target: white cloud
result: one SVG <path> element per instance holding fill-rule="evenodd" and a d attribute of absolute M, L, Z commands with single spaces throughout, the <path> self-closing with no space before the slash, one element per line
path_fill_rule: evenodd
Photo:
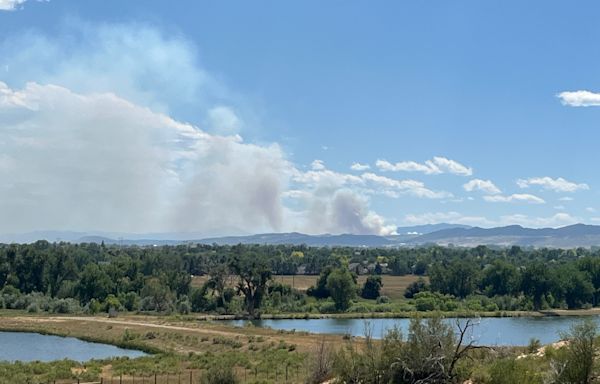
<path fill-rule="evenodd" d="M 563 211 L 567 208 L 565 206 L 561 205 L 557 205 L 553 207 L 554 209 Z"/>
<path fill-rule="evenodd" d="M 455 211 L 449 212 L 433 212 L 418 214 L 409 214 L 404 217 L 404 223 L 407 225 L 415 225 L 432 224 L 446 222 L 444 223 L 460 224 L 476 226 L 491 226 L 495 224 L 493 221 L 481 216 L 466 216 Z"/>
<path fill-rule="evenodd" d="M 562 197 L 557 200 L 561 201 L 565 201 L 566 202 L 575 200 L 571 197 L 567 196 L 563 197 Z"/>
<path fill-rule="evenodd" d="M 502 192 L 493 182 L 489 180 L 473 179 L 463 185 L 464 191 L 471 192 L 476 190 L 484 192 L 488 194 L 498 194 Z"/>
<path fill-rule="evenodd" d="M 313 170 L 318 171 L 325 170 L 326 168 L 323 161 L 318 159 L 315 159 L 311 164 L 312 171 Z"/>
<path fill-rule="evenodd" d="M 472 168 L 466 166 L 456 161 L 442 157 L 435 157 L 431 160 L 428 160 L 424 163 L 419 163 L 412 161 L 408 161 L 398 162 L 394 164 L 384 160 L 376 160 L 376 166 L 383 171 L 397 171 L 420 172 L 427 174 L 438 174 L 449 173 L 464 176 L 469 176 L 473 174 Z"/>
<path fill-rule="evenodd" d="M 453 211 L 449 212 L 434 212 L 418 214 L 410 214 L 405 216 L 403 223 L 409 225 L 431 224 L 444 222 L 458 224 L 486 227 L 493 227 L 513 225 L 518 225 L 537 228 L 542 227 L 558 227 L 575 224 L 581 221 L 580 218 L 571 216 L 567 213 L 560 213 L 547 217 L 533 217 L 522 214 L 505 215 L 501 216 L 497 219 L 490 219 L 480 216 L 472 216 L 464 215 L 458 212 Z"/>
<path fill-rule="evenodd" d="M 19 6 L 27 1 L 28 0 L 0 0 L 0 11 L 11 11 L 16 10 Z"/>
<path fill-rule="evenodd" d="M 356 171 L 364 171 L 370 169 L 370 165 L 366 164 L 363 164 L 356 162 L 351 165 L 350 169 Z"/>
<path fill-rule="evenodd" d="M 383 171 L 399 171 L 418 172 L 422 172 L 426 174 L 438 174 L 442 171 L 437 167 L 431 167 L 425 164 L 418 163 L 413 161 L 408 161 L 400 162 L 393 164 L 386 160 L 376 160 L 376 167 Z"/>
<path fill-rule="evenodd" d="M 568 181 L 561 177 L 554 179 L 550 177 L 533 177 L 535 178 L 521 179 L 517 180 L 517 185 L 521 188 L 528 188 L 529 186 L 536 185 L 541 187 L 547 190 L 551 190 L 557 192 L 575 192 L 579 190 L 588 190 L 589 186 L 584 183 L 576 183 Z"/>
<path fill-rule="evenodd" d="M 522 202 L 526 203 L 539 204 L 544 204 L 545 202 L 543 199 L 537 196 L 529 194 L 514 194 L 510 195 L 490 195 L 482 197 L 484 200 L 490 202 L 513 203 Z"/>
<path fill-rule="evenodd" d="M 596 93 L 584 90 L 579 90 L 577 91 L 567 91 L 559 93 L 556 97 L 560 98 L 563 105 L 577 107 L 600 106 L 600 93 Z"/>
<path fill-rule="evenodd" d="M 521 225 L 525 227 L 551 227 L 555 228 L 575 224 L 581 221 L 580 218 L 574 217 L 567 213 L 558 213 L 549 217 L 531 217 L 526 215 L 520 214 L 501 216 L 500 221 L 501 225 Z"/>
<path fill-rule="evenodd" d="M 212 131 L 217 133 L 226 135 L 237 134 L 240 130 L 242 126 L 242 122 L 238 116 L 235 113 L 232 108 L 225 106 L 216 106 L 208 110 L 208 123 Z"/>
<path fill-rule="evenodd" d="M 598 211 L 595 208 L 591 207 L 586 207 L 585 210 L 590 213 L 594 213 Z"/>
<path fill-rule="evenodd" d="M 444 191 L 433 191 L 425 187 L 423 182 L 412 180 L 399 180 L 393 179 L 383 176 L 377 175 L 373 173 L 365 173 L 360 176 L 366 182 L 370 182 L 376 185 L 384 188 L 384 193 L 391 197 L 399 197 L 400 194 L 409 194 L 416 197 L 434 199 L 450 198 L 453 195 Z"/>

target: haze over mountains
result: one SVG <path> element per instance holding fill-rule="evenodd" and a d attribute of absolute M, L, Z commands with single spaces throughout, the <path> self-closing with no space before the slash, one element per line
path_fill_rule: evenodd
<path fill-rule="evenodd" d="M 375 247 L 398 246 L 415 246 L 431 244 L 473 247 L 478 245 L 552 247 L 557 248 L 566 248 L 600 246 L 600 226 L 579 224 L 558 228 L 526 228 L 516 225 L 491 228 L 470 227 L 463 225 L 442 223 L 397 228 L 397 235 L 385 236 L 370 235 L 336 234 L 310 235 L 299 233 L 271 233 L 241 236 L 205 237 L 198 233 L 172 233 L 138 234 L 90 232 L 52 231 L 39 231 L 20 234 L 0 235 L 0 243 L 29 243 L 37 240 L 64 241 L 76 243 L 91 242 L 128 245 L 172 245 L 192 242 L 208 244 L 305 244 L 311 246 L 356 246 Z"/>

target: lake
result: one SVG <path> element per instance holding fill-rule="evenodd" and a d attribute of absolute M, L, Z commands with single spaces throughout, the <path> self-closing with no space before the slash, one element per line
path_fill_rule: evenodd
<path fill-rule="evenodd" d="M 0 361 L 21 361 L 25 362 L 34 361 L 49 361 L 67 359 L 83 362 L 93 359 L 101 359 L 113 357 L 121 357 L 126 356 L 132 358 L 138 357 L 146 355 L 144 352 L 125 349 L 110 345 L 83 341 L 75 338 L 44 335 L 33 333 L 9 332 L 0 332 Z"/>
<path fill-rule="evenodd" d="M 521 317 L 483 318 L 473 319 L 477 323 L 470 336 L 477 345 L 497 346 L 526 346 L 531 338 L 538 338 L 544 345 L 560 340 L 560 332 L 568 331 L 571 325 L 581 321 L 585 317 L 574 316 L 556 317 Z M 266 319 L 264 320 L 233 320 L 224 322 L 231 325 L 244 326 L 250 322 L 256 326 L 275 329 L 303 331 L 314 333 L 349 334 L 356 336 L 364 336 L 365 322 L 369 324 L 374 338 L 381 338 L 387 329 L 397 326 L 406 334 L 410 320 L 406 319 L 278 319 L 274 320 Z M 592 316 L 593 320 L 600 325 L 600 316 Z M 445 321 L 455 324 L 456 319 L 446 319 Z M 459 319 L 460 322 L 467 319 Z"/>

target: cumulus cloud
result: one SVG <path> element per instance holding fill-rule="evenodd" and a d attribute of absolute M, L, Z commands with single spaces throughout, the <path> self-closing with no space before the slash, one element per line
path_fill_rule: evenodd
<path fill-rule="evenodd" d="M 28 0 L 0 0 L 0 11 L 12 11 L 18 9 L 20 5 L 26 2 Z"/>
<path fill-rule="evenodd" d="M 350 169 L 356 171 L 364 171 L 370 169 L 370 165 L 366 164 L 363 164 L 356 162 L 351 165 Z"/>
<path fill-rule="evenodd" d="M 409 214 L 404 216 L 404 223 L 408 225 L 417 225 L 441 223 L 445 222 L 447 223 L 468 225 L 477 226 L 492 226 L 496 223 L 482 216 L 474 216 L 464 215 L 455 211 L 451 211 L 449 212 L 430 212 L 418 214 Z"/>
<path fill-rule="evenodd" d="M 551 227 L 555 228 L 575 224 L 581 221 L 580 218 L 575 217 L 563 212 L 547 217 L 533 217 L 522 214 L 518 214 L 501 216 L 500 221 L 501 225 L 521 225 L 525 227 Z"/>
<path fill-rule="evenodd" d="M 311 164 L 311 168 L 316 171 L 324 170 L 326 168 L 324 163 L 322 160 L 316 159 Z"/>
<path fill-rule="evenodd" d="M 517 180 L 517 185 L 521 188 L 527 188 L 533 185 L 541 186 L 543 189 L 550 190 L 557 192 L 575 192 L 581 190 L 588 190 L 589 186 L 584 183 L 576 183 L 568 181 L 561 177 L 554 179 L 550 177 L 533 177 L 535 178 L 521 179 Z"/>
<path fill-rule="evenodd" d="M 557 96 L 561 101 L 563 105 L 577 107 L 600 106 L 600 93 L 596 93 L 584 90 L 579 90 L 577 91 L 567 91 L 559 93 Z"/>
<path fill-rule="evenodd" d="M 397 197 L 401 194 L 410 194 L 410 195 L 422 198 L 439 199 L 452 197 L 452 194 L 444 191 L 434 191 L 426 188 L 424 183 L 416 180 L 398 180 L 379 175 L 372 173 L 363 173 L 360 178 L 375 185 L 383 188 L 383 192 L 392 197 Z"/>
<path fill-rule="evenodd" d="M 404 217 L 404 223 L 411 225 L 417 225 L 438 223 L 445 222 L 475 226 L 488 227 L 494 227 L 512 225 L 518 225 L 537 228 L 544 227 L 558 227 L 575 224 L 581 221 L 580 218 L 572 216 L 567 213 L 561 212 L 548 217 L 534 217 L 523 214 L 503 215 L 496 219 L 491 219 L 481 216 L 473 216 L 465 215 L 455 211 L 448 212 L 433 212 L 417 214 L 409 214 Z"/>
<path fill-rule="evenodd" d="M 493 195 L 494 194 L 498 194 L 502 192 L 492 181 L 488 180 L 477 179 L 473 179 L 463 185 L 464 190 L 468 192 L 477 191 L 481 191 L 485 193 Z"/>
<path fill-rule="evenodd" d="M 407 161 L 392 163 L 386 160 L 376 160 L 376 166 L 383 171 L 396 171 L 421 172 L 429 175 L 448 173 L 463 176 L 471 176 L 473 172 L 472 168 L 466 166 L 454 160 L 443 157 L 435 157 L 431 160 L 427 160 L 425 163 L 420 163 L 412 161 Z"/>
<path fill-rule="evenodd" d="M 537 196 L 529 194 L 514 194 L 510 195 L 487 195 L 482 198 L 488 202 L 513 203 L 524 202 L 522 203 L 543 204 L 546 202 L 543 199 Z"/>

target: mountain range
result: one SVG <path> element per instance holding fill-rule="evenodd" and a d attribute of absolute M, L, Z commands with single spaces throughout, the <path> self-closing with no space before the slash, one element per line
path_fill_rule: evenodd
<path fill-rule="evenodd" d="M 98 243 L 130 245 L 171 245 L 193 243 L 228 245 L 239 244 L 305 244 L 309 246 L 344 246 L 367 247 L 419 246 L 431 244 L 471 247 L 479 245 L 511 246 L 513 245 L 539 247 L 566 248 L 600 246 L 600 226 L 579 224 L 558 228 L 526 228 L 516 225 L 491 228 L 470 227 L 465 225 L 443 223 L 397 228 L 397 235 L 384 236 L 372 235 L 337 234 L 310 235 L 295 232 L 289 233 L 269 233 L 263 234 L 204 238 L 199 233 L 166 233 L 144 234 L 75 232 L 63 231 L 39 231 L 20 234 L 0 235 L 0 243 L 29 243 L 37 240 L 66 241 L 75 243 L 94 242 Z"/>

